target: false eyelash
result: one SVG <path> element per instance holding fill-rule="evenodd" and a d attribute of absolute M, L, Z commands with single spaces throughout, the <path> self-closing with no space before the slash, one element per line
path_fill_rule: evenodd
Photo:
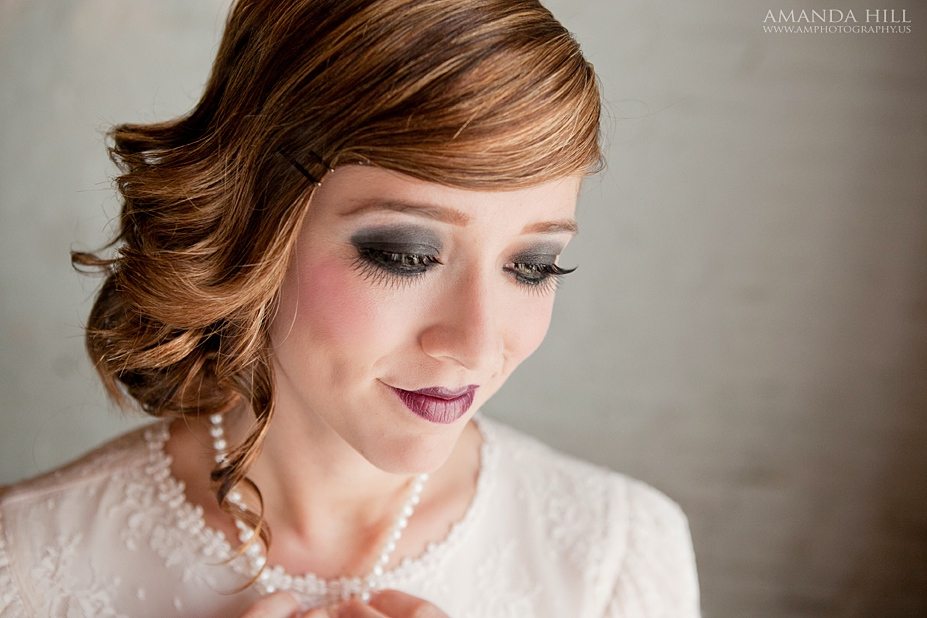
<path fill-rule="evenodd" d="M 377 284 L 385 283 L 392 287 L 401 287 L 412 282 L 415 278 L 424 274 L 435 265 L 443 263 L 436 257 L 429 255 L 395 252 L 364 247 L 358 249 L 358 254 L 353 263 L 355 268 L 365 279 Z M 397 259 L 402 261 L 411 256 L 421 259 L 421 267 L 410 270 L 411 265 L 405 264 L 405 270 L 397 265 Z"/>
<path fill-rule="evenodd" d="M 577 267 L 565 269 L 556 264 L 547 264 L 521 263 L 515 262 L 510 266 L 506 266 L 504 270 L 511 273 L 515 276 L 516 282 L 522 286 L 539 295 L 547 294 L 558 289 L 562 281 L 562 277 L 575 271 Z M 544 277 L 533 281 L 521 275 L 515 267 L 519 265 L 524 265 L 533 266 L 536 272 L 546 275 Z"/>

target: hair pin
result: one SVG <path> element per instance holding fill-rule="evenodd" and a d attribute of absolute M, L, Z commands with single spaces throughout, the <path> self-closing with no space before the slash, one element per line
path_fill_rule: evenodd
<path fill-rule="evenodd" d="M 309 171 L 306 167 L 279 148 L 276 153 L 282 157 L 295 169 L 299 172 L 312 183 L 318 187 L 321 183 L 321 177 L 318 177 Z M 328 162 L 315 152 L 310 150 L 308 152 L 314 160 L 322 165 L 325 169 L 327 173 L 333 173 L 335 170 Z"/>

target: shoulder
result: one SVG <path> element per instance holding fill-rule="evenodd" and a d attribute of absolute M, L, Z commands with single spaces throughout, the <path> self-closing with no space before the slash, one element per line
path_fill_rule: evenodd
<path fill-rule="evenodd" d="M 541 486 L 547 488 L 543 493 L 550 495 L 555 489 L 570 498 L 580 499 L 583 506 L 591 508 L 596 502 L 608 510 L 607 519 L 615 518 L 619 521 L 659 520 L 679 529 L 685 522 L 685 517 L 677 504 L 663 493 L 645 483 L 600 465 L 594 464 L 558 450 L 535 438 L 497 420 L 481 417 L 480 424 L 502 461 L 496 463 L 499 476 L 510 477 L 507 482 Z"/>
<path fill-rule="evenodd" d="M 542 524 L 543 542 L 556 549 L 559 560 L 581 570 L 598 607 L 610 607 L 606 615 L 691 617 L 698 614 L 698 587 L 691 537 L 686 516 L 677 503 L 660 491 L 641 481 L 561 452 L 498 421 L 483 418 L 482 423 L 500 458 L 497 474 L 522 504 L 527 503 Z M 660 607 L 677 608 L 663 612 Z"/>
<path fill-rule="evenodd" d="M 50 582 L 80 570 L 82 549 L 95 535 L 95 525 L 111 511 L 113 504 L 124 499 L 126 478 L 142 475 L 148 462 L 145 434 L 153 425 L 130 431 L 96 448 L 70 463 L 35 477 L 0 488 L 0 616 L 26 615 L 36 610 L 37 597 L 35 586 L 41 587 L 45 582 L 33 581 L 46 571 Z"/>
<path fill-rule="evenodd" d="M 483 417 L 480 422 L 493 443 L 494 449 L 503 460 L 497 463 L 500 475 L 513 477 L 508 482 L 545 487 L 544 494 L 551 498 L 555 490 L 589 508 L 599 502 L 605 510 L 607 525 L 625 527 L 633 521 L 641 530 L 664 530 L 675 535 L 688 534 L 687 520 L 679 505 L 659 490 L 643 482 L 602 466 L 591 463 L 557 450 L 535 438 L 496 420 Z"/>
<path fill-rule="evenodd" d="M 66 466 L 12 486 L 0 499 L 0 537 L 5 544 L 0 553 L 0 616 L 51 615 L 109 616 L 114 615 L 212 615 L 216 607 L 241 604 L 242 597 L 216 595 L 241 585 L 236 571 L 228 570 L 223 560 L 232 558 L 231 549 L 222 533 L 206 527 L 201 507 L 185 501 L 184 484 L 170 474 L 171 457 L 162 448 L 169 435 L 168 423 L 162 420 L 125 434 L 97 448 Z"/>
<path fill-rule="evenodd" d="M 114 470 L 123 470 L 141 465 L 146 461 L 145 440 L 145 432 L 157 425 L 154 424 L 127 432 L 104 443 L 74 460 L 60 467 L 25 480 L 0 488 L 0 511 L 22 508 L 42 500 L 70 493 L 84 494 L 87 486 L 106 480 Z"/>
<path fill-rule="evenodd" d="M 522 479 L 554 473 L 577 479 L 586 477 L 600 480 L 607 477 L 622 478 L 619 474 L 555 449 L 535 437 L 525 433 L 496 419 L 482 415 L 478 418 L 480 428 L 493 448 L 507 464 L 516 463 L 521 465 L 516 476 Z"/>

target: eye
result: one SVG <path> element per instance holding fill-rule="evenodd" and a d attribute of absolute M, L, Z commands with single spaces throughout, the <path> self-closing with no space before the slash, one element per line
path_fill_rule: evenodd
<path fill-rule="evenodd" d="M 546 293 L 555 290 L 558 286 L 562 276 L 574 272 L 576 268 L 565 269 L 553 263 L 519 262 L 512 262 L 504 267 L 505 271 L 512 273 L 517 283 L 532 288 L 539 293 Z"/>
<path fill-rule="evenodd" d="M 355 265 L 361 273 L 375 281 L 391 280 L 394 282 L 412 278 L 422 275 L 436 265 L 442 263 L 436 255 L 405 251 L 396 251 L 368 246 L 357 248 L 358 255 L 355 261 Z"/>

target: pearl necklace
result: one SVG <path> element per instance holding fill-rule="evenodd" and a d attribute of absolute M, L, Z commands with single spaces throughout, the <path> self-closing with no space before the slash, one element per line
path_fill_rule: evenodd
<path fill-rule="evenodd" d="M 414 510 L 420 501 L 422 492 L 429 475 L 424 473 L 417 476 L 412 483 L 411 490 L 370 573 L 364 578 L 356 577 L 327 581 L 310 574 L 300 578 L 288 574 L 280 565 L 265 569 L 266 559 L 263 546 L 257 542 L 250 544 L 244 555 L 249 563 L 252 577 L 260 573 L 253 585 L 263 596 L 279 590 L 294 592 L 302 600 L 309 599 L 312 604 L 335 602 L 355 597 L 368 602 L 372 591 L 381 588 L 381 579 Z M 225 463 L 228 455 L 228 446 L 223 425 L 223 414 L 213 414 L 209 417 L 211 425 L 210 433 L 215 451 L 215 461 L 219 464 Z M 236 517 L 235 524 L 239 531 L 239 540 L 244 544 L 253 538 L 255 531 L 249 524 Z M 234 489 L 228 493 L 229 502 L 245 509 L 245 503 L 240 493 Z"/>

